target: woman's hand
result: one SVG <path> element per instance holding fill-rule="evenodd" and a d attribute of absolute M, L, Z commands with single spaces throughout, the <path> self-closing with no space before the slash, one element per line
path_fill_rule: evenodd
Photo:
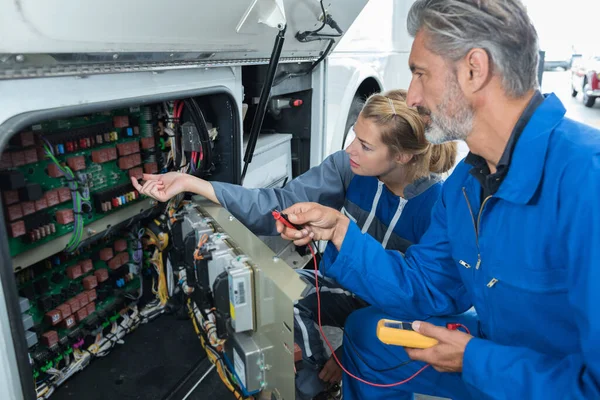
<path fill-rule="evenodd" d="M 331 240 L 338 249 L 340 248 L 346 233 L 350 220 L 337 210 L 314 203 L 298 203 L 283 211 L 288 217 L 293 224 L 304 226 L 301 231 L 286 227 L 283 223 L 277 221 L 277 230 L 285 240 L 293 240 L 296 245 L 305 245 L 312 240 Z"/>
<path fill-rule="evenodd" d="M 332 355 L 329 360 L 325 364 L 321 370 L 319 374 L 319 378 L 324 382 L 333 384 L 340 383 L 342 379 L 342 370 L 333 357 Z"/>
<path fill-rule="evenodd" d="M 131 177 L 131 181 L 136 190 L 141 194 L 143 194 L 162 202 L 166 202 L 173 197 L 183 192 L 187 191 L 188 182 L 191 176 L 183 173 L 175 172 L 170 172 L 168 173 L 159 175 L 143 174 L 143 180 L 145 181 L 142 186 L 135 177 Z"/>

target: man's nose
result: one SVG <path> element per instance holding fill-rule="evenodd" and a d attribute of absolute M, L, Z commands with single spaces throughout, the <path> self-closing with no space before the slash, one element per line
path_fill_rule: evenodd
<path fill-rule="evenodd" d="M 415 80 L 413 79 L 412 79 L 408 90 L 406 102 L 409 107 L 414 107 L 421 106 L 422 104 L 422 96 L 420 90 L 418 89 L 418 85 L 415 84 Z"/>

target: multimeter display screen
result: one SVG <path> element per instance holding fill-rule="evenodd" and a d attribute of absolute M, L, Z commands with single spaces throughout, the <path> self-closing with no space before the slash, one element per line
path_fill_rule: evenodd
<path fill-rule="evenodd" d="M 412 325 L 411 323 L 396 321 L 386 321 L 385 323 L 384 321 L 384 326 L 390 328 L 397 329 L 410 330 L 414 330 L 412 329 Z"/>

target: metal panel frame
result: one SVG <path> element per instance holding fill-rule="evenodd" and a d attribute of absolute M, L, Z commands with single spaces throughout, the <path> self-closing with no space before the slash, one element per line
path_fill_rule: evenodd
<path fill-rule="evenodd" d="M 218 206 L 199 196 L 194 196 L 193 201 L 206 216 L 210 218 L 227 234 L 239 253 L 249 257 L 249 263 L 254 271 L 254 288 L 256 311 L 256 322 L 255 331 L 250 333 L 254 341 L 263 349 L 268 349 L 265 353 L 265 367 L 266 384 L 262 392 L 277 399 L 295 399 L 295 380 L 293 354 L 294 341 L 293 326 L 294 315 L 293 310 L 294 302 L 298 300 L 306 286 L 295 271 L 269 249 L 265 244 L 224 208 Z"/>

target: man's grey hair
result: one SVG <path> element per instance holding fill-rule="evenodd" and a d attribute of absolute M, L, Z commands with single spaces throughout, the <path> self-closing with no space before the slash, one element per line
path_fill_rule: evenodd
<path fill-rule="evenodd" d="M 523 5 L 520 0 L 417 0 L 410 9 L 407 21 L 408 31 L 411 36 L 415 37 L 418 31 L 424 28 L 428 35 L 426 46 L 433 52 L 445 58 L 455 62 L 462 58 L 473 48 L 481 48 L 486 50 L 491 59 L 493 73 L 500 75 L 502 79 L 502 84 L 507 95 L 517 98 L 529 91 L 538 88 L 537 76 L 539 53 L 537 33 Z"/>

